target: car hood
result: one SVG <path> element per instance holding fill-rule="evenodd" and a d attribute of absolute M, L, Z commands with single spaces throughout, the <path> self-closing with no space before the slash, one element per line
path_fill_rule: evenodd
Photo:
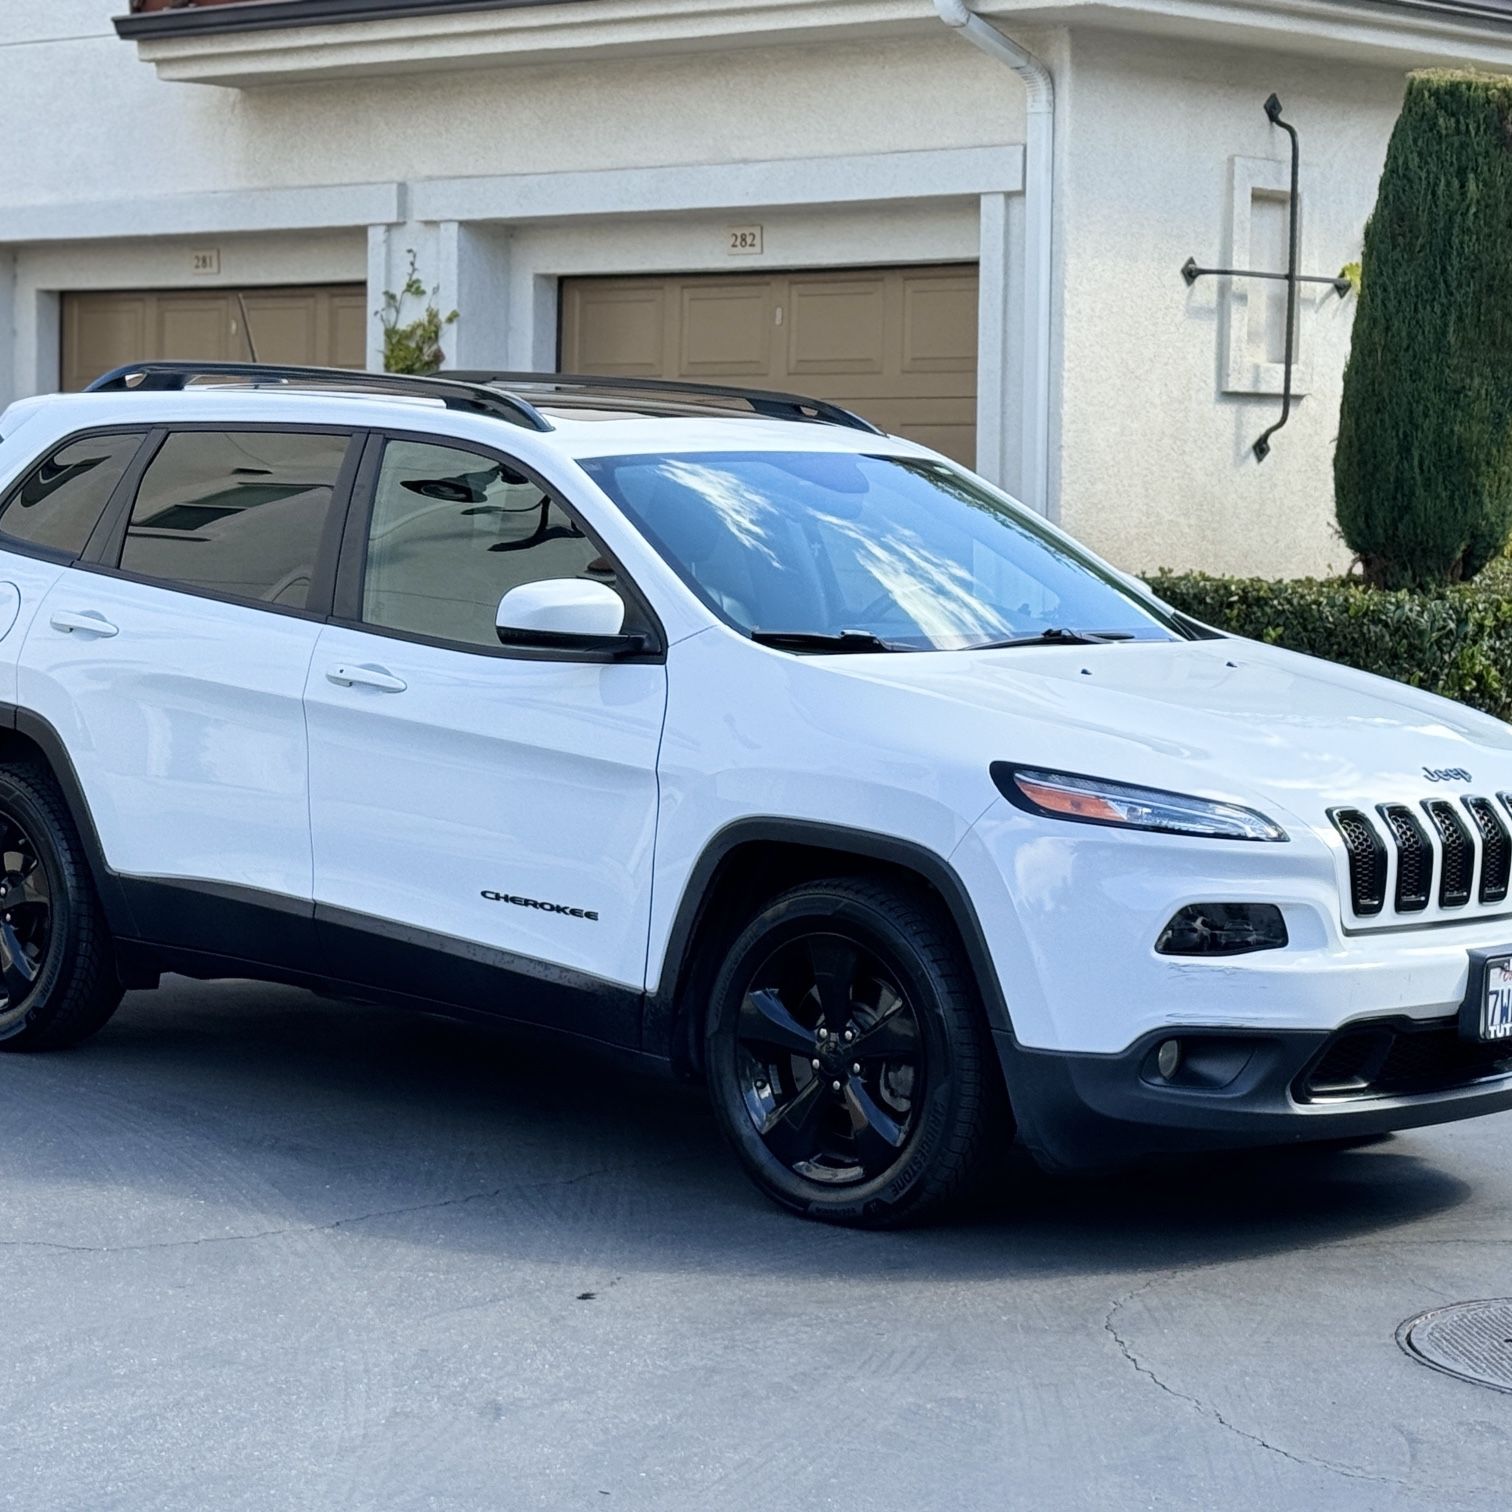
<path fill-rule="evenodd" d="M 971 732 L 972 743 L 992 740 L 991 757 L 1245 800 L 1262 796 L 1314 821 L 1328 805 L 1512 788 L 1512 726 L 1444 698 L 1324 661 L 1249 641 L 1222 640 L 1074 645 L 832 659 L 832 667 L 953 704 L 960 719 L 943 718 L 934 728 L 967 735 L 962 726 L 986 716 L 995 729 Z"/>

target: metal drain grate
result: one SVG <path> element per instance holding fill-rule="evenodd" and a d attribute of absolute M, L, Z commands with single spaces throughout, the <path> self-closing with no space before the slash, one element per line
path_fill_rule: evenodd
<path fill-rule="evenodd" d="M 1430 1367 L 1470 1382 L 1512 1394 L 1512 1298 L 1457 1303 L 1426 1312 L 1405 1322 L 1396 1333 L 1399 1344 L 1413 1358 Z"/>

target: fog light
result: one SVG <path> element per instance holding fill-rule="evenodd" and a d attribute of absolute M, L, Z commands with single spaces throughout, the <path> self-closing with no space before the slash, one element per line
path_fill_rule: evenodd
<path fill-rule="evenodd" d="M 1157 953 L 1180 956 L 1224 956 L 1285 947 L 1289 940 L 1281 910 L 1271 904 L 1203 903 L 1187 906 L 1176 913 L 1167 924 L 1156 942 Z"/>
<path fill-rule="evenodd" d="M 1181 1062 L 1181 1049 L 1178 1040 L 1167 1040 L 1159 1046 L 1157 1054 L 1157 1070 L 1162 1077 L 1169 1080 L 1176 1074 Z"/>

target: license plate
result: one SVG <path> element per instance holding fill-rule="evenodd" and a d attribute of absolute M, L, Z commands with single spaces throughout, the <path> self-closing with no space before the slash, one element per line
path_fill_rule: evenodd
<path fill-rule="evenodd" d="M 1489 958 L 1485 963 L 1483 996 L 1480 1019 L 1480 1038 L 1491 1041 L 1512 1039 L 1512 954 Z"/>

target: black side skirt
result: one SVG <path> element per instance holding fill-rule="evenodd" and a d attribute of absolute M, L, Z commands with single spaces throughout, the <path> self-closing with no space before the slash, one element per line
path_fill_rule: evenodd
<path fill-rule="evenodd" d="M 171 970 L 202 978 L 239 976 L 348 992 L 417 1007 L 547 1027 L 633 1051 L 640 1049 L 643 992 L 543 961 L 377 917 L 263 891 L 207 882 L 115 875 L 135 925 L 127 952 L 138 969 Z"/>

